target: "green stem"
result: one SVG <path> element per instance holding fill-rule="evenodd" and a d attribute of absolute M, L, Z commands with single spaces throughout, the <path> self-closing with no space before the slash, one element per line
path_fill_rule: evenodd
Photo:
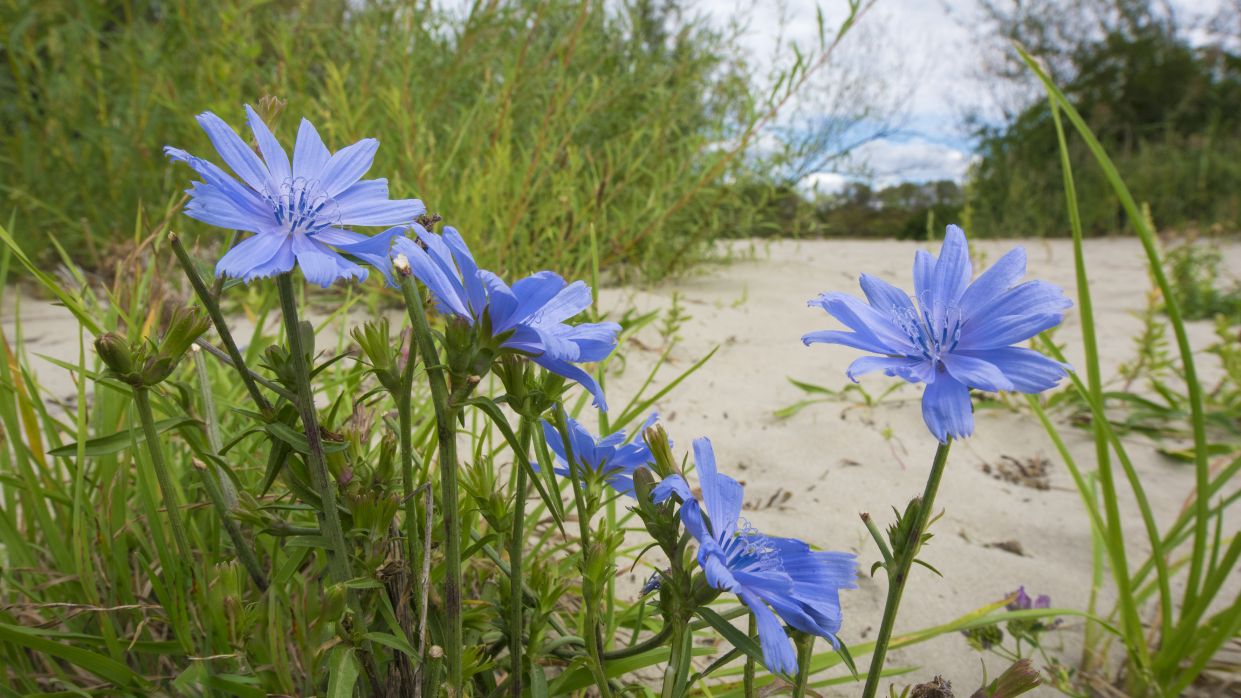
<path fill-rule="evenodd" d="M 268 584 L 265 574 L 255 552 L 248 542 L 231 514 L 224 495 L 214 475 L 203 462 L 194 461 L 194 467 L 199 472 L 202 482 L 227 534 L 232 542 L 239 560 L 247 571 L 258 588 L 262 591 L 266 591 Z"/>
<path fill-rule="evenodd" d="M 509 648 L 511 660 L 511 675 L 510 690 L 514 698 L 521 698 L 523 685 L 522 641 L 524 606 L 523 581 L 523 558 L 525 539 L 524 523 L 526 514 L 528 445 L 533 429 L 533 419 L 522 415 L 518 437 L 518 441 L 523 452 L 515 455 L 513 466 L 516 470 L 514 490 L 515 503 L 509 552 L 510 564 L 510 610 L 509 627 L 510 631 Z"/>
<path fill-rule="evenodd" d="M 756 661 L 752 655 L 747 654 L 743 671 L 743 676 L 744 698 L 753 698 L 757 695 L 755 691 Z M 749 616 L 747 636 L 753 638 L 757 632 L 757 622 L 752 612 Z"/>
<path fill-rule="evenodd" d="M 669 645 L 670 652 L 668 664 L 664 674 L 660 698 L 677 698 L 682 695 L 682 689 L 688 678 L 692 645 L 692 633 L 688 624 L 682 621 L 675 620 L 671 623 L 672 635 Z"/>
<path fill-rule="evenodd" d="M 180 506 L 175 488 L 165 460 L 150 403 L 148 387 L 134 387 L 133 394 L 146 440 L 147 447 L 162 495 L 179 555 L 186 564 L 192 564 L 191 547 L 181 517 Z"/>
<path fill-rule="evenodd" d="M 418 556 L 419 539 L 417 529 L 417 504 L 415 500 L 414 465 L 412 423 L 412 388 L 416 354 L 410 346 L 407 363 L 401 377 L 400 393 L 395 396 L 398 414 L 399 441 L 404 509 L 404 535 L 406 539 L 406 558 L 411 569 Z"/>
<path fill-rule="evenodd" d="M 175 233 L 169 233 L 169 239 L 173 251 L 200 301 L 206 309 L 229 356 L 233 366 L 237 371 L 256 406 L 265 414 L 271 410 L 271 404 L 262 393 L 247 368 L 243 358 L 229 330 L 215 297 L 206 286 L 189 255 Z"/>
<path fill-rule="evenodd" d="M 584 632 L 592 670 L 600 695 L 604 698 L 610 698 L 610 690 L 604 669 L 599 639 L 596 603 L 598 596 L 594 581 L 589 574 L 595 552 L 591 544 L 590 527 L 593 511 L 587 508 L 584 490 L 585 483 L 569 438 L 566 417 L 563 406 L 557 404 L 552 410 L 557 429 L 561 436 L 570 474 L 570 481 L 578 514 L 579 533 L 582 553 Z"/>
<path fill-rule="evenodd" d="M 923 536 L 930 520 L 935 498 L 943 475 L 951 443 L 950 439 L 938 446 L 927 482 L 917 512 L 917 519 L 901 549 L 897 552 L 896 569 L 889 568 L 889 588 L 879 632 L 875 644 L 862 698 L 874 698 L 878 690 L 886 654 L 891 638 L 902 595 Z"/>
<path fill-rule="evenodd" d="M 321 505 L 318 515 L 321 528 L 330 546 L 329 565 L 334 582 L 343 583 L 352 577 L 347 546 L 337 506 L 336 489 L 327 466 L 310 380 L 310 375 L 302 340 L 291 273 L 284 273 L 277 277 L 278 287 L 286 336 L 289 347 L 289 359 L 293 367 L 298 398 L 296 403 L 307 438 L 308 448 L 307 464 L 315 487 L 321 499 Z"/>
<path fill-rule="evenodd" d="M 449 403 L 449 393 L 439 353 L 436 349 L 422 301 L 407 268 L 400 278 L 400 285 L 419 352 L 422 356 L 435 411 L 441 481 L 441 506 L 445 539 L 445 612 L 444 645 L 446 649 L 449 679 L 454 698 L 463 697 L 461 591 L 462 587 L 461 546 L 458 513 L 456 434 L 457 410 Z"/>
<path fill-rule="evenodd" d="M 810 672 L 810 666 L 813 652 L 814 636 L 807 633 L 795 632 L 794 637 L 798 655 L 798 671 L 793 692 L 793 698 L 804 698 L 807 690 Z"/>

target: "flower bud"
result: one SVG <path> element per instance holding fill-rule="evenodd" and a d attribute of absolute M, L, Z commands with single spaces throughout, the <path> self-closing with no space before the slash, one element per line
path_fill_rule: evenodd
<path fill-rule="evenodd" d="M 132 350 L 128 341 L 118 333 L 108 332 L 95 339 L 95 349 L 108 369 L 122 376 L 129 374 L 134 370 L 134 363 Z"/>
<path fill-rule="evenodd" d="M 207 316 L 196 308 L 179 307 L 173 313 L 158 349 L 159 354 L 172 360 L 174 364 L 187 352 L 191 344 L 201 336 L 210 326 L 210 321 Z"/>
<path fill-rule="evenodd" d="M 661 424 L 654 424 L 646 429 L 643 436 L 654 458 L 654 469 L 660 477 L 667 477 L 678 472 L 675 459 L 671 450 L 671 445 L 666 432 Z"/>
<path fill-rule="evenodd" d="M 400 389 L 400 377 L 396 368 L 395 353 L 391 346 L 390 327 L 387 319 L 383 318 L 379 320 L 365 323 L 360 327 L 354 328 L 351 333 L 380 384 L 390 393 L 397 393 Z"/>

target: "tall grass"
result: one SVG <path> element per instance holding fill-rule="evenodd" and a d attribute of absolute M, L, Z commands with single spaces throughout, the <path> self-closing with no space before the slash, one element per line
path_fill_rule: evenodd
<path fill-rule="evenodd" d="M 1211 468 L 1204 395 L 1181 309 L 1181 301 L 1169 278 L 1153 227 L 1138 206 L 1119 171 L 1078 112 L 1033 58 L 1019 48 L 1022 57 L 1046 87 L 1058 138 L 1066 205 L 1073 237 L 1079 308 L 1085 341 L 1086 379 L 1071 375 L 1074 388 L 1090 408 L 1099 490 L 1097 495 L 1064 444 L 1064 440 L 1033 398 L 1029 402 L 1041 419 L 1073 475 L 1096 534 L 1096 557 L 1107 561 L 1118 601 L 1111 617 L 1117 617 L 1125 658 L 1118 682 L 1131 695 L 1180 695 L 1198 679 L 1222 647 L 1241 633 L 1241 591 L 1229 600 L 1223 587 L 1241 561 L 1241 534 L 1227 527 L 1224 511 L 1236 498 L 1226 487 L 1241 466 L 1241 457 Z M 1188 507 L 1169 528 L 1160 530 L 1149 504 L 1144 486 L 1108 417 L 1100 373 L 1087 267 L 1082 248 L 1083 229 L 1075 177 L 1061 115 L 1068 119 L 1110 185 L 1114 197 L 1129 218 L 1146 255 L 1151 276 L 1160 290 L 1177 349 L 1190 428 L 1195 482 Z M 1143 524 L 1147 557 L 1139 566 L 1130 563 L 1121 519 L 1117 464 L 1133 497 Z M 1107 658 L 1108 638 L 1090 635 L 1085 670 L 1103 673 Z M 1064 360 L 1052 341 L 1045 341 L 1045 349 Z M 1179 599 L 1173 589 L 1179 585 L 1183 590 Z"/>
<path fill-rule="evenodd" d="M 375 134 L 383 140 L 374 169 L 389 176 L 394 197 L 419 197 L 473 239 L 480 258 L 493 267 L 520 272 L 548 266 L 573 275 L 586 272 L 593 235 L 606 270 L 659 278 L 701 258 L 713 238 L 750 217 L 751 208 L 733 203 L 726 185 L 749 165 L 745 156 L 757 125 L 767 118 L 817 54 L 810 50 L 792 62 L 768 93 L 733 36 L 712 28 L 675 2 L 640 0 L 619 4 L 570 0 L 492 1 L 450 11 L 451 3 L 409 0 L 222 1 L 148 0 L 109 3 L 23 0 L 0 6 L 0 26 L 6 26 L 0 80 L 0 192 L 16 211 L 28 252 L 44 260 L 53 237 L 91 265 L 105 261 L 140 209 L 153 219 L 177 203 L 188 179 L 160 153 L 166 143 L 204 154 L 211 148 L 188 114 L 209 109 L 238 125 L 241 104 L 272 95 L 287 106 L 273 124 L 279 138 L 290 142 L 300 116 L 311 118 L 332 148 Z M 181 221 L 183 232 L 219 236 L 194 222 Z"/>

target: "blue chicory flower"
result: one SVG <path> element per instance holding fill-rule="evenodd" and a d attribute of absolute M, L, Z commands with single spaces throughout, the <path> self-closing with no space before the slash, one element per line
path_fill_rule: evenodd
<path fill-rule="evenodd" d="M 502 337 L 501 347 L 530 357 L 531 361 L 554 373 L 579 383 L 593 395 L 595 407 L 607 411 L 606 401 L 601 388 L 593 377 L 575 364 L 600 361 L 608 356 L 616 346 L 620 325 L 610 322 L 569 325 L 565 323 L 592 304 L 591 288 L 581 281 L 569 283 L 553 272 L 541 271 L 520 280 L 510 287 L 494 273 L 479 268 L 463 239 L 454 228 L 445 227 L 443 235 L 433 234 L 416 224 L 411 227 L 418 240 L 402 236 L 394 238 L 391 254 L 395 257 L 403 255 L 408 261 L 413 275 L 430 290 L 440 311 L 476 326 L 486 318 L 492 338 Z"/>
<path fill-rule="evenodd" d="M 743 499 L 743 486 L 731 477 L 718 473 L 710 440 L 701 437 L 692 443 L 702 496 L 702 505 L 694 498 L 686 482 L 677 474 L 664 479 L 651 494 L 658 504 L 675 494 L 683 501 L 679 514 L 683 523 L 699 544 L 697 558 L 710 586 L 736 594 L 755 616 L 765 666 L 774 673 L 793 674 L 797 668 L 796 652 L 779 620 L 798 630 L 828 639 L 836 648 L 840 647 L 836 634 L 843 623 L 838 591 L 856 587 L 856 557 L 850 553 L 814 551 L 801 540 L 764 536 L 740 517 Z"/>
<path fill-rule="evenodd" d="M 569 441 L 577 467 L 601 477 L 612 489 L 626 496 L 635 497 L 633 479 L 634 471 L 653 462 L 654 458 L 642 435 L 657 420 L 658 414 L 653 412 L 639 430 L 633 442 L 625 443 L 626 434 L 622 430 L 597 440 L 583 425 L 571 418 L 567 418 Z M 544 438 L 557 459 L 552 471 L 563 477 L 570 477 L 571 473 L 562 437 L 552 424 L 543 420 Z"/>
<path fill-rule="evenodd" d="M 853 331 L 817 331 L 804 335 L 803 343 L 836 343 L 881 355 L 855 359 L 846 372 L 851 379 L 876 370 L 911 382 L 927 384 L 922 401 L 923 420 L 939 441 L 968 436 L 974 431 L 969 389 L 1038 393 L 1054 387 L 1069 367 L 1028 348 L 1013 346 L 1059 324 L 1071 303 L 1058 287 L 1039 280 L 1016 284 L 1026 271 L 1026 253 L 1020 246 L 1010 251 L 971 283 L 972 269 L 965 235 L 959 227 L 949 224 L 939 259 L 920 249 L 915 258 L 914 275 L 916 302 L 895 286 L 864 273 L 859 281 L 868 303 L 844 293 L 824 293 L 808 304 L 822 308 Z"/>
<path fill-rule="evenodd" d="M 247 118 L 262 158 L 247 145 L 227 123 L 209 111 L 196 117 L 222 159 L 242 181 L 238 181 L 216 165 L 169 145 L 164 151 L 173 161 L 184 162 L 205 180 L 191 184 L 185 215 L 212 225 L 254 233 L 225 254 L 216 265 L 216 275 L 249 281 L 288 272 L 296 264 L 310 282 L 326 287 L 338 279 L 367 278 L 366 269 L 341 255 L 345 253 L 386 269 L 386 252 L 392 237 L 401 230 L 396 227 L 373 239 L 343 226 L 393 226 L 411 221 L 426 212 L 421 200 L 389 200 L 387 179 L 361 180 L 372 164 L 379 142 L 370 137 L 331 154 L 312 125 L 302 119 L 291 159 L 258 114 L 246 104 Z"/>

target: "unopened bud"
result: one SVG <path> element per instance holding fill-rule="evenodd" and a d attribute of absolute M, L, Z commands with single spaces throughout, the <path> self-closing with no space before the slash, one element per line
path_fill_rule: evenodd
<path fill-rule="evenodd" d="M 195 308 L 180 307 L 174 311 L 167 330 L 160 343 L 158 351 L 162 356 L 172 360 L 175 365 L 189 348 L 210 326 L 210 320 L 205 314 Z"/>
<path fill-rule="evenodd" d="M 107 368 L 118 374 L 124 375 L 132 372 L 134 368 L 133 354 L 129 342 L 122 336 L 114 332 L 108 332 L 95 339 L 95 347 L 97 352 Z"/>

